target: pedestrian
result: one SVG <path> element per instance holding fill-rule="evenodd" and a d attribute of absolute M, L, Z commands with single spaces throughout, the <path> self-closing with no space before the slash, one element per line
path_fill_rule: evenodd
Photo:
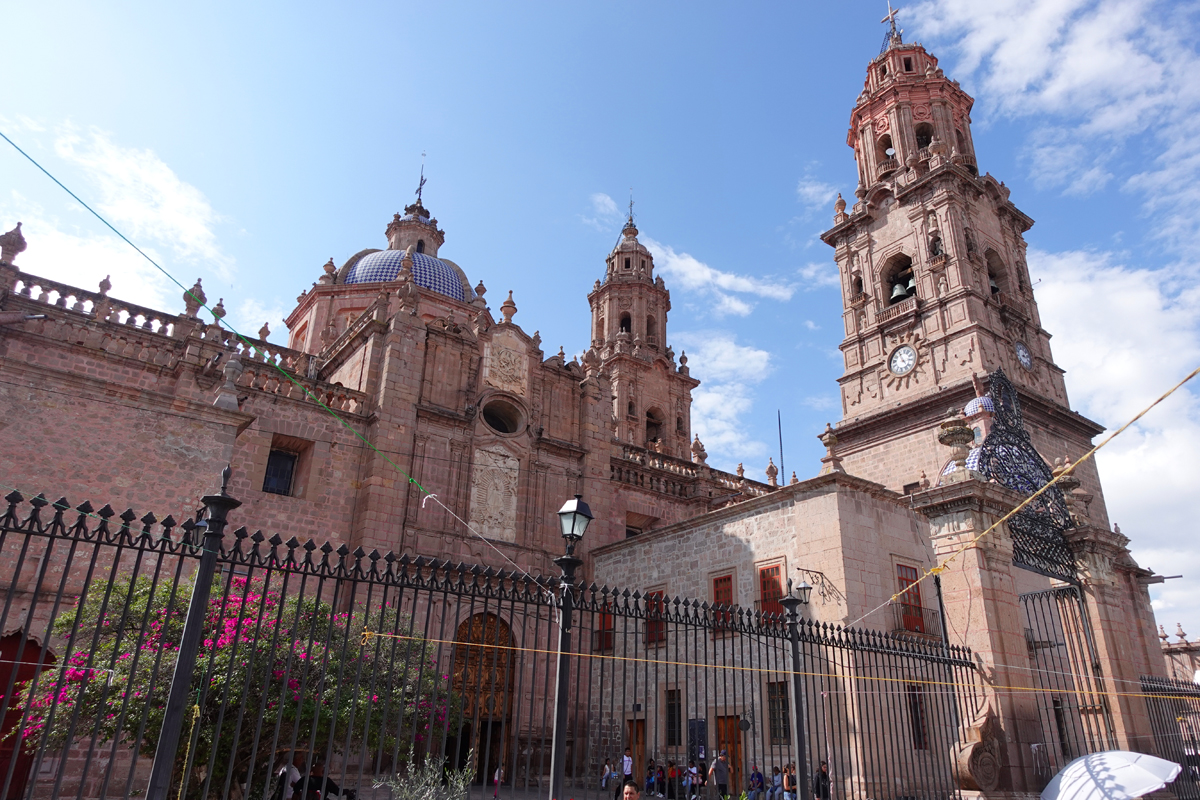
<path fill-rule="evenodd" d="M 678 780 L 678 771 L 674 761 L 669 760 L 667 764 L 667 785 L 666 792 L 667 800 L 678 800 L 676 788 Z"/>
<path fill-rule="evenodd" d="M 831 782 L 828 770 L 828 762 L 823 760 L 820 763 L 819 768 L 814 778 L 813 789 L 813 795 L 815 800 L 830 800 L 831 794 Z"/>
<path fill-rule="evenodd" d="M 494 783 L 494 798 L 498 798 L 499 794 L 499 789 L 504 778 L 504 771 L 502 765 L 498 765 L 493 775 Z"/>
<path fill-rule="evenodd" d="M 796 800 L 795 795 L 795 778 L 791 764 L 787 764 L 784 768 L 782 776 L 782 782 L 783 796 L 784 800 Z"/>
<path fill-rule="evenodd" d="M 763 800 L 764 790 L 764 777 L 758 768 L 756 764 L 752 764 L 747 787 L 747 794 L 748 800 Z"/>
<path fill-rule="evenodd" d="M 633 769 L 634 765 L 631 747 L 626 747 L 622 759 L 622 779 L 616 789 L 615 797 L 619 800 L 623 794 L 625 785 L 633 781 Z M 640 790 L 638 794 L 640 797 Z"/>
<path fill-rule="evenodd" d="M 632 780 L 627 780 L 622 785 L 622 791 L 621 800 L 640 800 L 641 794 L 636 783 Z"/>
<path fill-rule="evenodd" d="M 729 767 L 727 759 L 727 750 L 721 750 L 718 758 L 709 770 L 708 776 L 714 780 L 717 786 L 719 798 L 723 800 L 729 797 Z"/>
<path fill-rule="evenodd" d="M 600 788 L 605 789 L 610 779 L 610 775 L 613 771 L 611 760 L 606 757 L 604 761 L 600 778 Z"/>
<path fill-rule="evenodd" d="M 661 798 L 665 797 L 666 781 L 666 772 L 663 765 L 660 762 L 655 769 L 655 792 L 656 796 Z"/>
<path fill-rule="evenodd" d="M 772 770 L 771 783 L 767 790 L 767 800 L 782 800 L 782 779 L 780 767 L 776 766 Z"/>
<path fill-rule="evenodd" d="M 295 784 L 300 780 L 301 774 L 298 767 L 304 763 L 304 756 L 296 752 L 290 761 L 285 758 L 279 760 L 279 766 L 276 771 L 276 786 L 273 796 L 273 800 L 291 800 L 295 791 Z"/>
<path fill-rule="evenodd" d="M 644 793 L 650 796 L 655 795 L 655 766 L 654 759 L 652 758 L 648 761 L 644 783 Z"/>
<path fill-rule="evenodd" d="M 700 793 L 700 788 L 701 778 L 700 773 L 694 760 L 690 760 L 688 764 L 687 773 L 685 779 L 685 787 L 687 790 L 687 797 L 690 798 L 698 797 Z"/>
<path fill-rule="evenodd" d="M 335 797 L 341 794 L 339 786 L 324 775 L 325 767 L 323 760 L 317 760 L 310 771 L 309 775 L 299 781 L 296 785 L 295 797 L 301 800 L 322 800 L 326 797 Z"/>

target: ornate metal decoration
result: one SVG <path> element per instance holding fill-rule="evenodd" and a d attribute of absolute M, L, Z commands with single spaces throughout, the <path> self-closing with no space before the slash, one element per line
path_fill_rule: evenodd
<path fill-rule="evenodd" d="M 979 468 L 984 475 L 1008 488 L 1026 495 L 1033 493 L 1053 479 L 1050 467 L 1035 449 L 1024 425 L 1016 390 L 1000 368 L 990 375 L 989 395 L 994 407 L 994 417 L 991 429 L 981 448 Z M 1073 583 L 1077 581 L 1075 562 L 1062 533 L 1073 524 L 1062 490 L 1054 485 L 1008 522 L 1014 543 L 1013 564 L 1051 577 Z"/>

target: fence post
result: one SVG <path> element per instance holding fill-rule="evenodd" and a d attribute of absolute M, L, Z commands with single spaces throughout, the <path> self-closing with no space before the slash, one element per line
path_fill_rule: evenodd
<path fill-rule="evenodd" d="M 801 599 L 792 594 L 789 579 L 789 592 L 780 602 L 786 608 L 788 629 L 792 659 L 792 691 L 793 729 L 795 745 L 796 783 L 796 792 L 799 800 L 812 800 L 806 758 L 807 753 L 804 705 L 803 664 L 800 646 L 799 619 L 799 607 L 802 603 Z"/>
<path fill-rule="evenodd" d="M 568 719 L 568 704 L 571 651 L 571 630 L 573 622 L 573 591 L 576 569 L 584 563 L 571 552 L 553 560 L 562 570 L 561 585 L 560 626 L 557 669 L 554 725 L 552 743 L 551 776 L 549 800 L 561 800 L 564 786 L 565 772 L 565 755 Z"/>
<path fill-rule="evenodd" d="M 240 501 L 229 496 L 227 490 L 232 471 L 228 466 L 222 471 L 222 486 L 219 494 L 206 496 L 201 499 L 207 510 L 206 528 L 200 557 L 174 672 L 172 677 L 164 719 L 155 751 L 146 800 L 167 800 L 188 697 L 195 668 L 212 581 L 229 511 L 241 505 Z"/>

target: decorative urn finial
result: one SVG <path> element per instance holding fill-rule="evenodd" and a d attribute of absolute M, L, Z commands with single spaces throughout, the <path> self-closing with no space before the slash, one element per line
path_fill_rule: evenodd
<path fill-rule="evenodd" d="M 501 304 L 501 312 L 504 324 L 510 324 L 518 309 L 513 299 L 513 293 L 510 289 L 507 299 Z"/>
<path fill-rule="evenodd" d="M 22 222 L 17 222 L 16 227 L 0 236 L 0 262 L 12 264 L 16 256 L 27 248 L 27 243 L 21 231 Z"/>

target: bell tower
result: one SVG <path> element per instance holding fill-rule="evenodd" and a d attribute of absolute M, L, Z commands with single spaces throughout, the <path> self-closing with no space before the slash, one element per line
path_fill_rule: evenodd
<path fill-rule="evenodd" d="M 1070 410 L 1061 369 L 1053 362 L 1048 334 L 1042 327 L 1027 268 L 1024 234 L 1034 223 L 1010 201 L 1008 188 L 989 174 L 979 175 L 971 126 L 972 98 L 938 66 L 938 59 L 919 44 L 904 42 L 890 12 L 891 27 L 880 53 L 868 66 L 864 85 L 851 113 L 847 143 L 854 151 L 858 180 L 852 207 L 838 195 L 833 226 L 821 238 L 834 249 L 841 280 L 845 337 L 840 346 L 845 362 L 840 383 L 843 417 L 837 428 L 840 454 L 848 471 L 906 493 L 926 479 L 936 483 L 946 459 L 932 431 L 952 407 L 962 409 L 976 394 L 971 379 L 1002 367 L 1021 393 L 1031 433 L 1044 458 L 1079 457 L 1103 428 Z M 1090 463 L 1080 474 L 1087 490 L 1099 497 L 1099 481 Z M 1102 499 L 1094 507 L 1104 517 Z"/>
<path fill-rule="evenodd" d="M 623 443 L 690 460 L 690 420 L 691 390 L 700 383 L 689 375 L 686 355 L 681 355 L 678 364 L 666 337 L 670 295 L 661 277 L 654 275 L 653 256 L 640 241 L 631 210 L 621 233 L 621 239 L 607 257 L 604 282 L 597 280 L 588 297 L 592 320 L 592 351 L 598 358 L 612 385 L 615 434 Z"/>

